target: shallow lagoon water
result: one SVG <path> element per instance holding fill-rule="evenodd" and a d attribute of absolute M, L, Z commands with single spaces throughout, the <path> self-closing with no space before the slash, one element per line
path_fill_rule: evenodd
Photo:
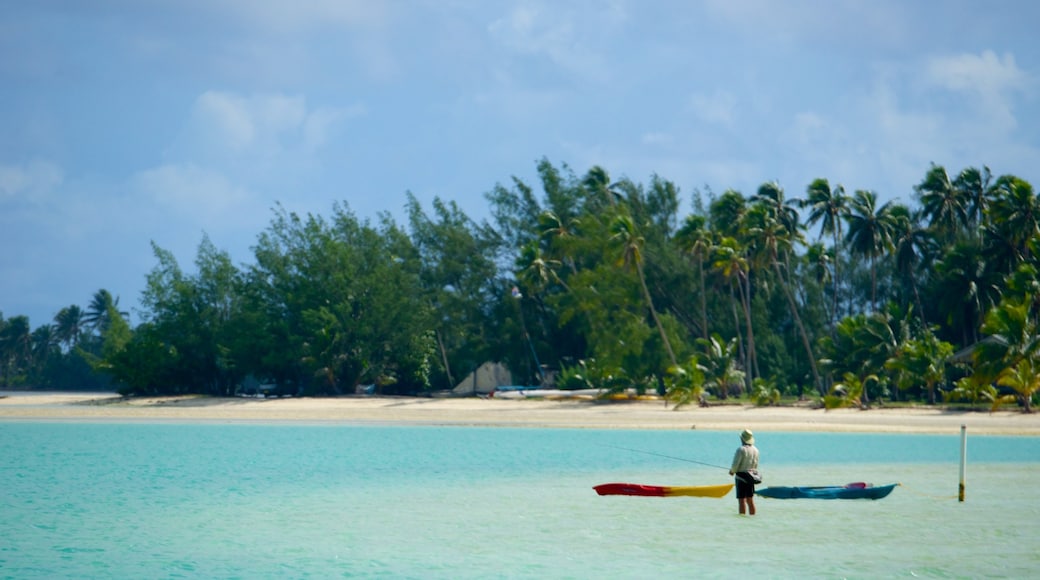
<path fill-rule="evenodd" d="M 728 483 L 726 467 L 738 443 L 737 433 L 698 431 L 650 431 L 306 425 L 0 422 L 0 577 L 19 578 L 318 578 L 341 577 L 428 578 L 718 578 L 1035 577 L 1040 575 L 1040 500 L 1027 491 L 1040 467 L 1040 438 L 969 436 L 966 502 L 956 502 L 960 436 L 784 433 L 757 433 L 766 485 L 822 485 L 861 481 L 903 484 L 880 501 L 757 500 L 758 516 L 738 517 L 733 493 L 722 499 L 597 496 L 591 486 L 613 481 L 669 485 Z"/>

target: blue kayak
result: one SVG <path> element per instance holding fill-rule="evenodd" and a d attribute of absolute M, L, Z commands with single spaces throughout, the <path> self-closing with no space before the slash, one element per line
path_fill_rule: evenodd
<path fill-rule="evenodd" d="M 765 497 L 779 499 L 869 499 L 874 500 L 881 499 L 889 495 L 898 483 L 876 486 L 872 484 L 859 482 L 840 486 L 809 486 L 787 487 L 769 487 L 757 490 L 756 494 Z"/>

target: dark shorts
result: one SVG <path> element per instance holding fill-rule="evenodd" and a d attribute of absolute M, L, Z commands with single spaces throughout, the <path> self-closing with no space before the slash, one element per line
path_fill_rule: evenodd
<path fill-rule="evenodd" d="M 736 488 L 736 496 L 738 499 L 745 498 L 750 498 L 754 496 L 755 485 L 746 481 L 738 474 L 735 478 Z"/>

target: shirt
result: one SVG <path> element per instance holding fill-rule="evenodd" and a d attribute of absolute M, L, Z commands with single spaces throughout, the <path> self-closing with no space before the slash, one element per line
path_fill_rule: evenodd
<path fill-rule="evenodd" d="M 750 469 L 758 469 L 759 451 L 754 445 L 741 445 L 737 450 L 734 456 L 731 468 L 732 473 L 737 473 L 744 472 Z"/>

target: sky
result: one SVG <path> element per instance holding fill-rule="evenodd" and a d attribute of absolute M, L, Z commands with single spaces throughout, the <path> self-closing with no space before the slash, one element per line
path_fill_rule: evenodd
<path fill-rule="evenodd" d="M 489 218 L 485 193 L 516 178 L 537 188 L 536 163 L 543 157 L 580 175 L 595 165 L 641 184 L 657 175 L 680 187 L 681 214 L 693 212 L 692 193 L 735 189 L 749 195 L 765 182 L 776 181 L 795 199 L 815 177 L 913 205 L 913 189 L 934 162 L 954 174 L 967 167 L 989 166 L 994 175 L 1015 174 L 1040 188 L 1040 4 L 1031 0 L 247 0 L 0 0 L 0 314 L 27 315 L 33 328 L 48 323 L 66 305 L 88 306 L 95 291 L 106 288 L 135 319 L 147 273 L 157 264 L 151 243 L 171 252 L 189 274 L 204 235 L 241 266 L 252 262 L 252 248 L 280 205 L 290 212 L 328 216 L 339 202 L 364 221 L 386 213 L 402 225 L 409 191 L 428 210 L 435 198 L 455 202 L 477 221 Z"/>

